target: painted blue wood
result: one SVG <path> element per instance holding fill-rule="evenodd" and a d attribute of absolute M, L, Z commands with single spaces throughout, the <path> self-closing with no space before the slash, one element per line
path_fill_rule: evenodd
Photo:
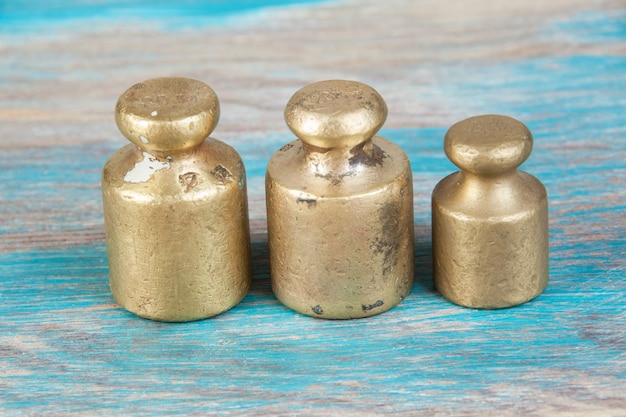
<path fill-rule="evenodd" d="M 27 4 L 18 0 L 3 0 L 0 4 L 0 31 L 6 32 L 15 31 L 32 31 L 40 28 L 53 28 L 65 23 L 83 20 L 100 19 L 126 19 L 131 18 L 159 22 L 176 20 L 178 24 L 171 24 L 169 28 L 191 25 L 201 25 L 205 24 L 218 25 L 228 20 L 229 17 L 261 9 L 292 5 L 318 3 L 325 0 L 212 0 L 208 1 L 190 0 L 180 0 L 175 2 L 171 0 L 110 0 L 99 2 L 87 2 L 79 0 L 58 1 L 54 0 L 29 0 Z"/>
<path fill-rule="evenodd" d="M 553 36 L 570 48 L 503 57 L 488 54 L 482 60 L 449 54 L 442 60 L 397 59 L 394 77 L 367 62 L 335 70 L 332 57 L 319 58 L 317 70 L 302 68 L 296 58 L 282 58 L 294 68 L 291 76 L 262 78 L 285 99 L 310 78 L 326 78 L 333 71 L 369 82 L 390 102 L 389 126 L 380 133 L 403 147 L 411 161 L 414 176 L 416 232 L 416 283 L 411 294 L 400 306 L 380 316 L 354 321 L 325 321 L 302 316 L 283 307 L 270 293 L 262 180 L 269 155 L 293 137 L 283 125 L 257 115 L 247 119 L 232 89 L 223 98 L 222 134 L 241 152 L 248 172 L 255 276 L 252 290 L 239 306 L 213 319 L 183 324 L 157 323 L 135 317 L 116 306 L 109 292 L 99 184 L 101 167 L 112 152 L 125 143 L 112 125 L 112 108 L 119 89 L 77 101 L 85 110 L 104 102 L 107 111 L 86 113 L 85 120 L 71 118 L 53 83 L 119 77 L 116 68 L 85 62 L 83 71 L 62 73 L 57 62 L 48 63 L 52 85 L 27 56 L 42 49 L 40 38 L 0 41 L 12 55 L 0 55 L 0 260 L 0 415 L 384 415 L 495 415 L 620 416 L 626 414 L 626 189 L 626 124 L 626 8 L 598 8 L 591 13 L 561 11 L 542 20 L 537 46 Z M 437 181 L 455 169 L 442 152 L 442 138 L 449 124 L 466 116 L 491 112 L 508 114 L 526 122 L 535 135 L 535 150 L 523 167 L 545 183 L 550 197 L 551 281 L 545 292 L 532 302 L 516 308 L 494 311 L 469 310 L 447 303 L 433 288 L 430 258 L 430 193 Z M 66 43 L 57 40 L 44 54 L 80 63 L 85 49 L 53 49 L 78 40 L 68 31 Z M 153 62 L 141 61 L 133 77 L 160 62 L 167 73 L 180 68 L 159 56 Z M 240 96 L 264 74 L 242 68 Z M 237 132 L 242 117 L 266 127 Z M 243 60 L 240 64 L 275 70 L 273 58 L 261 63 Z M 437 75 L 437 80 L 417 83 L 414 72 Z M 354 10 L 347 6 L 334 11 L 339 21 Z M 126 52 L 113 52 L 112 62 L 127 62 Z M 320 40 L 350 53 L 350 44 L 338 46 L 331 40 Z M 330 29 L 338 22 L 321 20 Z M 161 29 L 170 37 L 175 29 Z M 403 14 L 400 9 L 384 18 Z"/>

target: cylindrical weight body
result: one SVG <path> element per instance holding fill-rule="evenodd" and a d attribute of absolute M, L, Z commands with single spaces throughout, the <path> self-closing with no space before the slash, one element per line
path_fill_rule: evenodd
<path fill-rule="evenodd" d="M 104 168 L 102 185 L 111 290 L 117 302 L 126 309 L 140 316 L 161 321 L 185 321 L 201 319 L 218 314 L 236 305 L 247 294 L 251 279 L 251 267 L 244 167 L 239 155 L 229 146 L 215 139 L 207 139 L 202 145 L 183 155 L 175 155 L 168 159 L 152 156 L 129 144 L 114 154 Z"/>
<path fill-rule="evenodd" d="M 475 177 L 467 180 L 461 172 L 450 175 L 440 182 L 433 193 L 432 206 L 433 248 L 434 259 L 433 264 L 435 286 L 444 297 L 458 304 L 469 307 L 491 309 L 508 307 L 521 304 L 534 298 L 542 292 L 548 283 L 548 214 L 547 197 L 543 185 L 533 177 L 523 172 L 516 171 L 512 177 L 500 184 L 486 183 Z"/>
<path fill-rule="evenodd" d="M 411 290 L 414 276 L 414 244 L 412 179 L 409 161 L 399 147 L 382 138 L 376 137 L 364 147 L 359 145 L 342 155 L 333 155 L 333 151 L 324 153 L 309 152 L 301 141 L 295 141 L 285 146 L 272 157 L 268 166 L 266 180 L 269 249 L 272 288 L 278 299 L 287 306 L 301 313 L 319 318 L 342 319 L 365 317 L 381 313 L 399 304 Z M 324 175 L 318 170 L 326 163 L 332 165 L 333 161 L 346 161 L 345 170 L 337 169 Z"/>

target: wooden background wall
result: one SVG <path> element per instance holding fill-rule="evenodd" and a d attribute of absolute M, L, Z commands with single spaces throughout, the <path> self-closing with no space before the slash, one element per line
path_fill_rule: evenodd
<path fill-rule="evenodd" d="M 626 416 L 626 211 L 626 5 L 620 0 L 595 1 L 365 0 L 315 2 L 267 8 L 236 6 L 217 13 L 218 1 L 202 7 L 191 1 L 125 5 L 107 0 L 76 9 L 74 3 L 33 3 L 32 9 L 15 0 L 0 1 L 0 360 L 0 415 L 110 415 L 437 416 Z M 220 97 L 223 117 L 213 136 L 233 144 L 247 165 L 255 274 L 252 291 L 239 306 L 214 319 L 184 324 L 157 323 L 137 318 L 116 306 L 109 291 L 99 183 L 101 169 L 109 155 L 127 142 L 116 129 L 112 113 L 117 96 L 135 82 L 165 74 L 192 77 L 209 83 Z M 281 116 L 288 97 L 305 84 L 328 78 L 354 79 L 370 84 L 384 96 L 391 112 L 381 134 L 401 145 L 411 160 L 414 178 L 416 233 L 416 283 L 410 296 L 396 309 L 365 320 L 325 321 L 301 316 L 281 306 L 270 292 L 268 273 L 263 177 L 269 156 L 292 137 Z M 543 296 L 518 308 L 495 311 L 470 310 L 450 304 L 433 290 L 430 257 L 430 192 L 441 178 L 454 170 L 442 151 L 443 134 L 451 124 L 470 115 L 504 113 L 527 123 L 535 137 L 535 149 L 523 168 L 543 181 L 550 195 L 551 281 Z"/>

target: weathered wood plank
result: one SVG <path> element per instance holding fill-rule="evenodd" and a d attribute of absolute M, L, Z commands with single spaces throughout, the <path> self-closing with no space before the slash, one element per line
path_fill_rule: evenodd
<path fill-rule="evenodd" d="M 366 0 L 315 4 L 258 11 L 204 24 L 202 18 L 162 17 L 141 20 L 129 14 L 92 20 L 81 18 L 57 25 L 32 27 L 13 33 L 0 28 L 0 147 L 4 157 L 0 169 L 0 415 L 382 415 L 393 415 L 618 416 L 626 414 L 626 189 L 626 9 L 621 1 L 567 1 L 509 3 Z M 222 120 L 214 135 L 233 144 L 243 156 L 248 174 L 255 274 L 252 291 L 240 305 L 215 319 L 183 324 L 165 324 L 139 319 L 117 307 L 109 293 L 99 185 L 100 170 L 108 156 L 125 142 L 114 126 L 112 111 L 117 95 L 138 80 L 164 75 L 192 76 L 212 84 L 222 100 Z M 408 154 L 414 170 L 417 280 L 411 295 L 396 309 L 370 319 L 338 322 L 311 319 L 286 310 L 273 296 L 269 285 L 263 186 L 264 167 L 273 151 L 292 138 L 281 118 L 289 96 L 303 84 L 326 78 L 352 78 L 372 84 L 387 99 L 391 114 L 382 134 L 400 145 Z M 478 311 L 452 306 L 433 290 L 430 260 L 430 193 L 437 181 L 454 169 L 442 152 L 443 133 L 450 124 L 469 115 L 500 112 L 523 120 L 535 134 L 535 150 L 524 168 L 542 180 L 550 194 L 551 281 L 543 296 L 521 307 L 498 311 Z"/>

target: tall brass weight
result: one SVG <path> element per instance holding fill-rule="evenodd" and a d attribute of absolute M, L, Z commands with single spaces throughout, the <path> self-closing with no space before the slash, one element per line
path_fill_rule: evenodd
<path fill-rule="evenodd" d="M 414 270 L 414 246 L 412 177 L 408 159 L 400 148 L 385 139 L 374 136 L 386 120 L 387 108 L 381 96 L 369 86 L 357 82 L 333 80 L 311 84 L 296 92 L 286 107 L 285 118 L 289 127 L 299 139 L 284 146 L 272 156 L 267 167 L 266 184 L 271 280 L 274 293 L 285 305 L 303 314 L 328 319 L 344 319 L 364 317 L 384 312 L 400 303 L 412 289 Z"/>
<path fill-rule="evenodd" d="M 491 309 L 509 307 L 523 303 L 539 295 L 548 284 L 548 202 L 545 188 L 536 178 L 517 169 L 530 155 L 533 143 L 531 132 L 519 121 L 506 116 L 487 115 L 469 118 L 453 125 L 446 134 L 444 144 L 446 154 L 461 170 L 443 179 L 435 188 L 432 197 L 432 223 L 434 280 L 437 290 L 450 301 L 467 307 Z"/>
<path fill-rule="evenodd" d="M 219 120 L 219 102 L 212 89 L 199 81 L 182 78 L 159 78 L 136 84 L 121 95 L 116 107 L 116 121 L 120 130 L 132 143 L 114 153 L 104 167 L 102 186 L 111 291 L 120 305 L 139 316 L 162 321 L 191 321 L 216 315 L 236 305 L 247 293 L 251 280 L 251 268 L 245 173 L 242 160 L 234 149 L 222 142 L 208 137 Z"/>

